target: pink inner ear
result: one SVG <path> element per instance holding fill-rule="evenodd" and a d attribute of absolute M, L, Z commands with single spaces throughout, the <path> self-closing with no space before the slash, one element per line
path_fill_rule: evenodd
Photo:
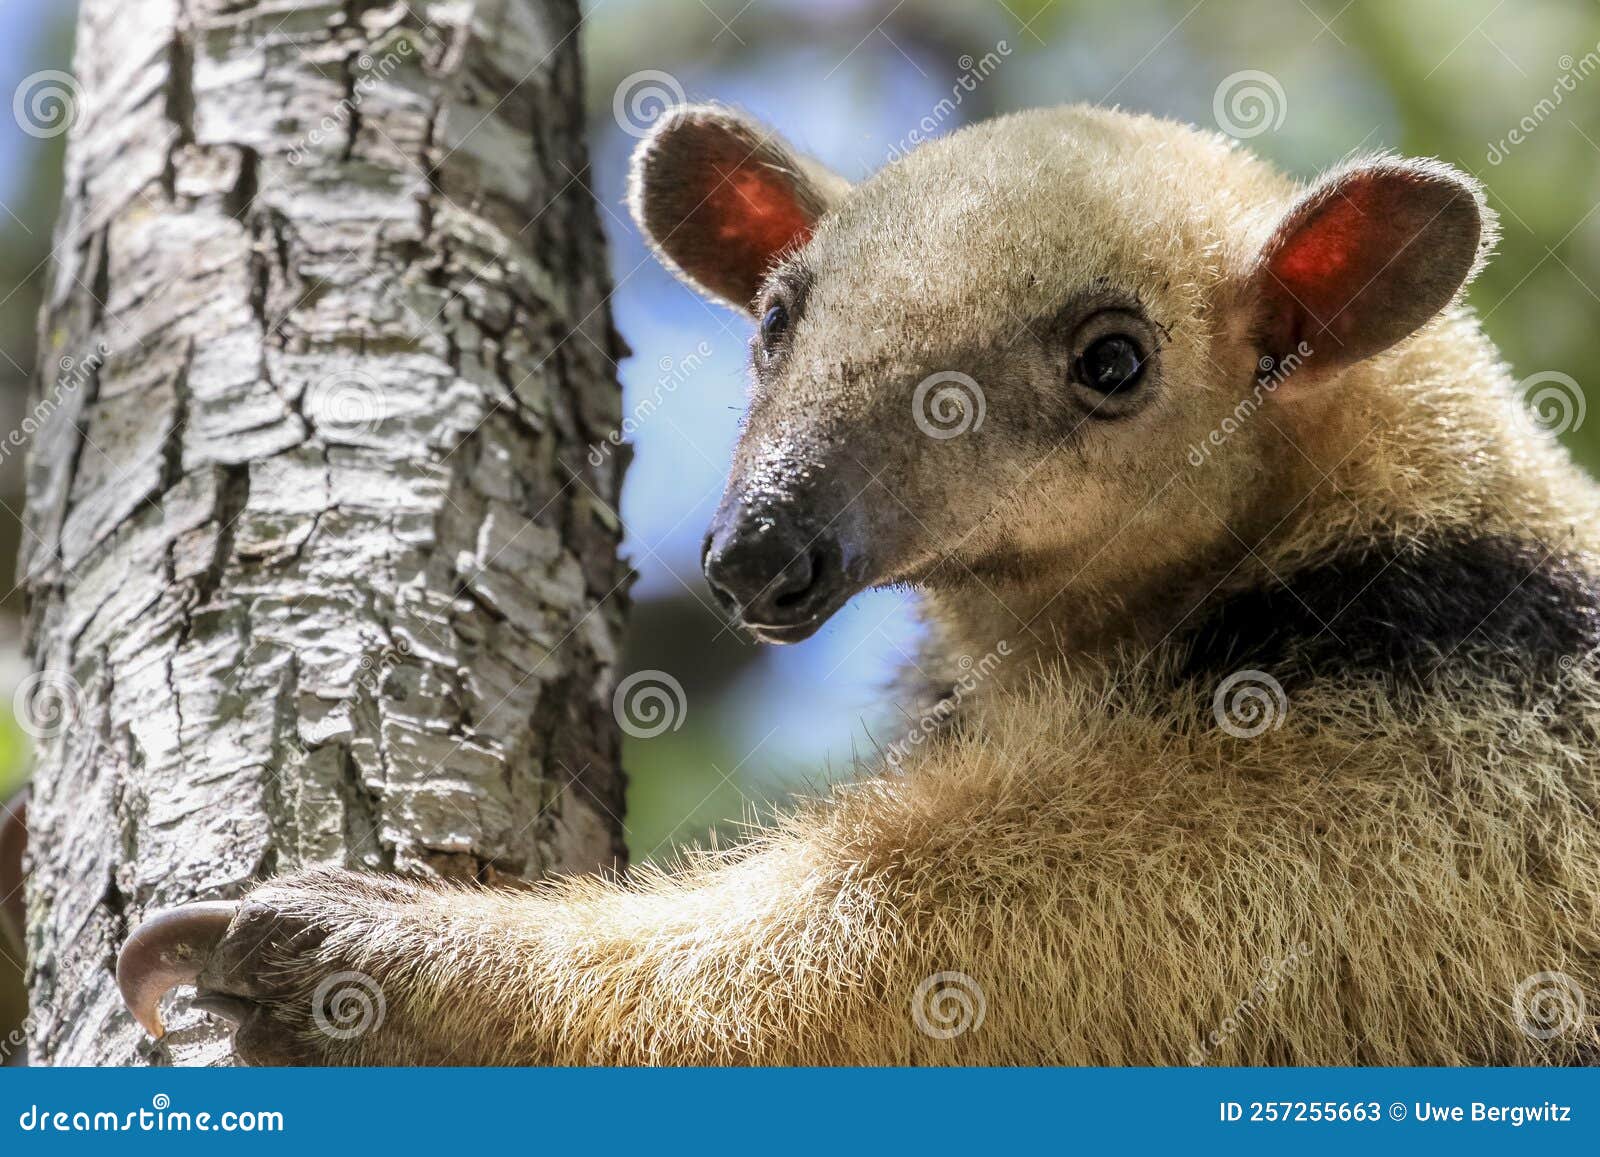
<path fill-rule="evenodd" d="M 755 271 L 767 269 L 781 252 L 810 238 L 811 216 L 799 202 L 789 181 L 765 165 L 752 161 L 732 165 L 714 164 L 708 168 L 715 182 L 707 194 L 702 212 L 718 241 L 734 251 L 725 255 L 730 264 Z"/>
<path fill-rule="evenodd" d="M 1265 247 L 1256 275 L 1257 302 L 1254 335 L 1266 355 L 1281 360 L 1305 344 L 1311 349 L 1303 355 L 1325 369 L 1347 365 L 1386 349 L 1418 329 L 1448 305 L 1469 274 L 1477 254 L 1481 228 L 1478 204 L 1470 185 L 1439 165 L 1379 160 L 1332 176 L 1295 203 Z"/>
<path fill-rule="evenodd" d="M 1372 181 L 1349 181 L 1290 235 L 1270 261 L 1271 272 L 1310 313 L 1309 328 L 1316 331 L 1327 325 L 1338 333 L 1344 312 L 1394 254 L 1388 250 L 1387 240 L 1404 241 L 1393 237 L 1392 223 L 1383 219 Z"/>

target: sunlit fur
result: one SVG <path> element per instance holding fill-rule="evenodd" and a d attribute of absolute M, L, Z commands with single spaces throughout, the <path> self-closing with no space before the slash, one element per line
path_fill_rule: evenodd
<path fill-rule="evenodd" d="M 997 120 L 924 147 L 838 200 L 802 255 L 817 277 L 779 398 L 758 390 L 741 455 L 762 454 L 810 421 L 855 431 L 925 528 L 885 527 L 900 554 L 883 582 L 923 575 L 931 584 L 930 681 L 1007 643 L 1011 656 L 963 700 L 959 725 L 912 749 L 897 771 L 868 769 L 728 853 L 702 856 L 674 876 L 638 869 L 623 883 L 571 878 L 519 893 L 391 884 L 330 872 L 264 885 L 254 898 L 333 930 L 315 954 L 278 960 L 300 983 L 272 1015 L 328 1060 L 462 1063 L 1535 1063 L 1592 1058 L 1600 999 L 1600 687 L 1576 655 L 1556 722 L 1528 712 L 1503 685 L 1467 669 L 1443 675 L 1431 695 L 1399 704 L 1381 679 L 1326 681 L 1294 690 L 1277 728 L 1239 739 L 1216 726 L 1209 686 L 1173 681 L 1173 631 L 1213 592 L 1261 582 L 1338 548 L 1453 529 L 1543 542 L 1600 571 L 1600 500 L 1563 450 L 1530 422 L 1509 373 L 1469 312 L 1457 306 L 1401 346 L 1328 380 L 1290 381 L 1198 468 L 1185 454 L 1230 412 L 1252 378 L 1236 306 L 1237 281 L 1296 193 L 1293 184 L 1224 140 L 1179 125 L 1102 110 L 1066 109 Z M 921 375 L 1100 276 L 1134 292 L 1172 332 L 1160 405 L 1130 429 L 1095 429 L 1047 460 L 1009 456 L 1007 432 L 1033 379 L 1002 353 L 975 370 L 988 389 L 988 437 L 921 442 L 872 390 L 843 391 L 838 374 Z M 369 972 L 387 995 L 383 1026 L 353 1041 L 329 1043 L 305 1023 L 306 993 L 332 968 Z M 1589 996 L 1585 1021 L 1545 1041 L 1522 1030 L 1512 1012 L 1519 982 L 1560 972 Z M 985 1016 L 958 1035 L 929 1034 L 913 1012 L 923 985 L 924 1026 L 957 1009 L 938 973 L 964 973 Z"/>

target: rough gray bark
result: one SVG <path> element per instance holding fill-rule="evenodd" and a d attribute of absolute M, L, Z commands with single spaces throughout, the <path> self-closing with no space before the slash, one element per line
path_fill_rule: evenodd
<path fill-rule="evenodd" d="M 626 573 L 616 559 L 615 460 L 593 469 L 585 454 L 620 418 L 601 238 L 586 183 L 574 0 L 307 3 L 303 0 L 83 0 L 75 69 L 82 91 L 42 338 L 40 398 L 53 406 L 31 449 L 24 557 L 33 659 L 68 714 L 42 723 L 32 811 L 29 958 L 36 1063 L 224 1062 L 226 1035 L 179 997 L 163 1044 L 145 1042 L 116 997 L 111 967 L 126 930 L 147 910 L 194 898 L 231 897 L 260 877 L 313 862 L 496 879 L 609 866 L 621 857 L 622 782 L 610 703 Z"/>

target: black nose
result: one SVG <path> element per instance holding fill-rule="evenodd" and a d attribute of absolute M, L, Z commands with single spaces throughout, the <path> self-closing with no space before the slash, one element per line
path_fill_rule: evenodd
<path fill-rule="evenodd" d="M 704 573 L 715 594 L 746 628 L 768 641 L 793 642 L 810 635 L 836 607 L 844 578 L 840 549 L 833 537 L 788 516 L 736 505 L 719 513 L 706 539 L 702 561 Z"/>

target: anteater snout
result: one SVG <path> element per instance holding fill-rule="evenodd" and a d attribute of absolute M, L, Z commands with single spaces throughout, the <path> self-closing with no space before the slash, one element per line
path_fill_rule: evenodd
<path fill-rule="evenodd" d="M 811 635 L 854 591 L 848 586 L 839 541 L 829 528 L 772 507 L 756 507 L 734 500 L 720 509 L 705 540 L 702 568 L 715 595 L 738 621 L 764 642 L 795 643 Z"/>

